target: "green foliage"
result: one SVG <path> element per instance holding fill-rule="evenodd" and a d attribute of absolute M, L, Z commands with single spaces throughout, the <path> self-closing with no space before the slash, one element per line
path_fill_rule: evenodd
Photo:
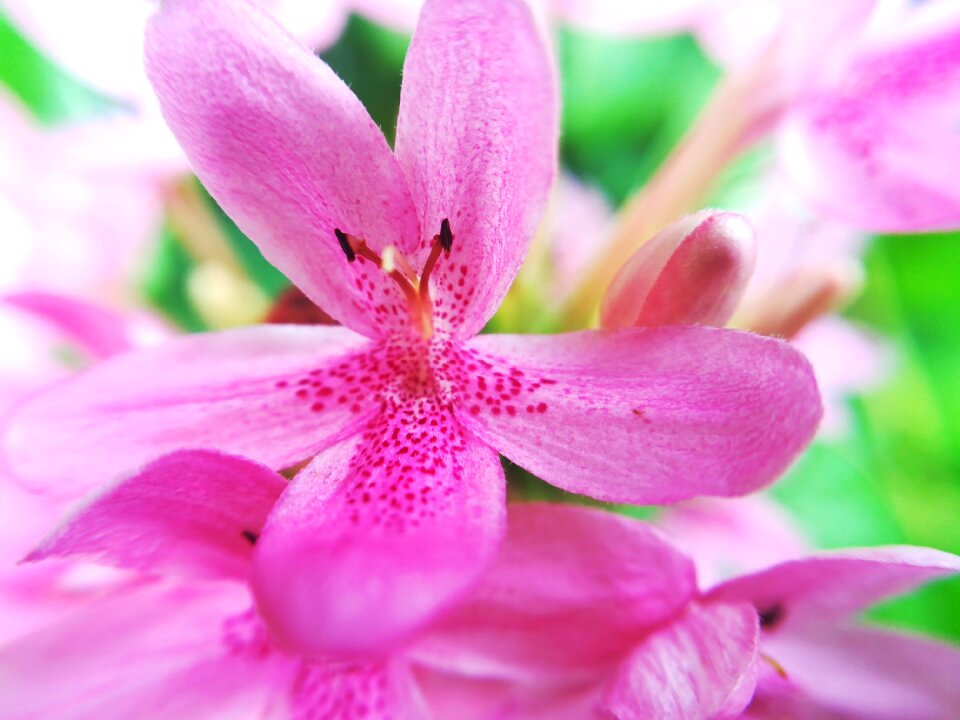
<path fill-rule="evenodd" d="M 110 109 L 112 104 L 73 78 L 30 45 L 0 11 L 0 81 L 40 122 L 48 124 L 87 116 Z"/>
<path fill-rule="evenodd" d="M 187 288 L 189 273 L 194 264 L 180 242 L 175 232 L 169 227 L 165 227 L 161 233 L 159 241 L 149 264 L 149 271 L 142 284 L 142 291 L 148 303 L 181 329 L 190 332 L 196 332 L 209 329 L 191 302 Z"/>
<path fill-rule="evenodd" d="M 677 142 L 693 119 L 719 75 L 718 71 L 703 55 L 691 37 L 683 36 L 648 39 L 624 39 L 588 35 L 566 30 L 559 32 L 557 56 L 560 64 L 563 105 L 561 147 L 562 159 L 576 174 L 602 187 L 618 205 L 649 177 Z"/>

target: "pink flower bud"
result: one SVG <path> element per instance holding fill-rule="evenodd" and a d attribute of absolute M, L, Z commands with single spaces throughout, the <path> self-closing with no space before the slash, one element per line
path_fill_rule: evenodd
<path fill-rule="evenodd" d="M 743 216 L 728 212 L 704 210 L 671 224 L 644 244 L 622 267 L 608 290 L 600 311 L 601 328 L 614 329 L 635 326 L 658 326 L 684 324 L 723 326 L 730 318 L 742 295 L 755 263 L 756 247 L 754 230 Z"/>

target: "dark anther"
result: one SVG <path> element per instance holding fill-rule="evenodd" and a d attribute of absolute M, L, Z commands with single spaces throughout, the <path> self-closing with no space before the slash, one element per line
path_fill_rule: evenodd
<path fill-rule="evenodd" d="M 335 227 L 334 232 L 341 248 L 349 262 L 354 262 L 356 255 L 345 233 L 344 233 L 339 229 Z"/>
<path fill-rule="evenodd" d="M 251 545 L 255 545 L 258 539 L 258 534 L 255 533 L 249 530 L 244 529 L 241 534 Z"/>
<path fill-rule="evenodd" d="M 784 609 L 781 604 L 776 603 L 758 612 L 760 625 L 763 629 L 770 629 L 777 625 L 784 617 Z"/>
<path fill-rule="evenodd" d="M 454 237 L 451 230 L 449 220 L 445 217 L 441 223 L 441 227 L 439 237 L 440 244 L 446 253 L 451 252 Z"/>

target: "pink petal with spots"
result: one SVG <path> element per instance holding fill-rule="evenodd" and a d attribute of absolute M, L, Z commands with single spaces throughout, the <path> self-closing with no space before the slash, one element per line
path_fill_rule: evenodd
<path fill-rule="evenodd" d="M 414 652 L 429 665 L 472 675 L 523 679 L 539 683 L 560 677 L 571 687 L 578 682 L 592 682 L 629 654 L 646 631 L 669 620 L 689 602 L 696 592 L 693 564 L 648 525 L 604 511 L 577 506 L 517 503 L 509 506 L 507 539 L 492 569 L 470 596 L 442 618 Z"/>
<path fill-rule="evenodd" d="M 390 244 L 407 253 L 417 246 L 419 234 L 416 215 L 401 171 L 384 138 L 359 101 L 322 61 L 294 40 L 271 19 L 245 2 L 226 0 L 170 0 L 153 20 L 147 31 L 147 69 L 167 119 L 201 181 L 262 252 L 318 305 L 342 322 L 367 335 L 381 335 L 393 328 L 410 326 L 407 305 L 398 285 L 368 261 L 348 262 L 334 234 L 335 228 L 364 239 L 377 252 Z"/>
<path fill-rule="evenodd" d="M 294 686 L 292 707 L 293 717 L 305 720 L 425 720 L 432 717 L 428 712 L 408 666 L 400 662 L 389 662 L 340 666 L 304 663 Z"/>
<path fill-rule="evenodd" d="M 0 693 L 5 717 L 23 719 L 94 720 L 105 718 L 135 718 L 147 720 L 168 720 L 172 718 L 208 718 L 219 720 L 260 717 L 284 688 L 284 667 L 257 657 L 232 652 L 224 640 L 224 620 L 249 606 L 249 594 L 236 583 L 200 583 L 187 587 L 170 587 L 158 584 L 124 592 L 62 618 L 59 622 L 0 648 Z"/>
<path fill-rule="evenodd" d="M 600 313 L 601 328 L 610 329 L 638 326 L 656 326 L 686 324 L 700 324 L 722 327 L 728 322 L 741 298 L 754 267 L 756 252 L 756 238 L 753 228 L 744 217 L 735 213 L 704 210 L 674 223 L 643 244 L 618 272 L 604 298 Z"/>
<path fill-rule="evenodd" d="M 826 626 L 806 629 L 803 633 L 772 634 L 763 638 L 763 651 L 781 665 L 787 674 L 786 681 L 774 675 L 762 677 L 754 704 L 768 711 L 769 717 L 838 718 L 845 720 L 953 720 L 960 705 L 960 650 L 944 643 L 876 628 Z M 791 692 L 784 692 L 783 684 L 792 685 Z M 788 715 L 787 708 L 795 711 L 795 715 Z"/>
<path fill-rule="evenodd" d="M 716 587 L 707 597 L 723 601 L 750 602 L 763 614 L 770 618 L 767 625 L 771 628 L 784 623 L 817 624 L 829 618 L 842 617 L 863 609 L 886 598 L 905 593 L 926 582 L 960 572 L 960 557 L 929 548 L 902 546 L 893 546 L 831 552 L 782 563 L 762 571 L 731 580 Z"/>
<path fill-rule="evenodd" d="M 735 495 L 749 492 L 775 479 L 812 437 L 822 411 L 810 364 L 787 343 L 737 331 L 695 327 L 668 327 L 544 336 L 481 336 L 470 342 L 463 361 L 473 384 L 462 391 L 461 411 L 466 425 L 511 460 L 558 487 L 607 501 L 644 504 L 670 502 L 702 495 Z"/>
<path fill-rule="evenodd" d="M 7 460 L 15 473 L 31 486 L 56 494 L 77 496 L 156 457 L 179 449 L 210 448 L 244 456 L 278 469 L 298 463 L 331 444 L 358 431 L 379 405 L 358 382 L 365 370 L 376 364 L 369 341 L 343 327 L 299 326 L 264 326 L 182 337 L 158 347 L 110 358 L 75 378 L 52 387 L 29 402 L 13 418 L 3 442 Z"/>
<path fill-rule="evenodd" d="M 427 0 L 406 58 L 395 150 L 406 175 L 421 223 L 421 258 L 446 217 L 455 237 L 449 258 L 440 260 L 432 279 L 436 326 L 465 338 L 477 333 L 499 306 L 522 261 L 542 214 L 555 172 L 557 136 L 557 104 L 554 76 L 548 50 L 528 7 L 520 0 Z"/>
<path fill-rule="evenodd" d="M 284 479 L 264 466 L 236 457 L 208 451 L 183 451 L 159 458 L 139 472 L 99 494 L 69 518 L 28 556 L 28 562 L 52 557 L 82 554 L 107 564 L 167 574 L 171 572 L 202 576 L 248 578 L 252 559 L 253 547 L 271 509 L 287 485 Z"/>
<path fill-rule="evenodd" d="M 603 699 L 604 710 L 619 720 L 645 720 L 649 718 L 708 718 L 717 720 L 738 717 L 750 700 L 757 680 L 758 628 L 756 612 L 750 605 L 701 605 L 693 602 L 682 615 L 647 637 L 627 661 L 622 664 Z"/>
<path fill-rule="evenodd" d="M 364 435 L 320 453 L 294 480 L 270 518 L 255 552 L 254 587 L 262 613 L 284 644 L 308 655 L 374 653 L 405 639 L 469 587 L 496 553 L 504 528 L 504 478 L 498 455 L 461 429 L 450 413 L 424 403 L 395 407 L 369 423 Z"/>
<path fill-rule="evenodd" d="M 157 319 L 145 314 L 125 315 L 114 310 L 76 298 L 52 293 L 34 291 L 14 293 L 3 296 L 0 301 L 32 315 L 59 330 L 71 340 L 92 359 L 101 359 L 140 346 L 155 344 L 170 337 L 173 331 Z"/>
<path fill-rule="evenodd" d="M 956 130 L 960 117 L 957 109 L 960 96 L 960 18 L 955 17 L 918 37 L 872 49 L 858 58 L 838 81 L 804 100 L 789 119 L 782 137 L 782 148 L 788 169 L 812 201 L 824 212 L 872 232 L 902 232 L 950 229 L 960 226 L 960 161 L 960 138 Z"/>

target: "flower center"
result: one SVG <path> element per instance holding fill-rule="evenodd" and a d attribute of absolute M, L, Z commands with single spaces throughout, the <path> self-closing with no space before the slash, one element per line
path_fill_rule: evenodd
<path fill-rule="evenodd" d="M 449 256 L 454 238 L 448 218 L 444 218 L 441 223 L 440 233 L 434 236 L 430 253 L 419 276 L 406 259 L 394 246 L 388 245 L 380 256 L 368 246 L 365 240 L 335 228 L 334 233 L 342 251 L 350 264 L 358 260 L 373 262 L 398 284 L 407 301 L 414 325 L 426 340 L 433 336 L 433 307 L 429 291 L 429 279 L 441 255 Z"/>

